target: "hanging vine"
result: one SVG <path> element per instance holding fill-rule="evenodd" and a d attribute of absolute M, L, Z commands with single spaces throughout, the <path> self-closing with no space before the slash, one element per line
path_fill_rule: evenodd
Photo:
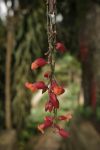
<path fill-rule="evenodd" d="M 59 121 L 66 120 L 67 122 L 72 118 L 72 114 L 70 113 L 67 114 L 63 116 L 59 116 L 58 117 L 57 112 L 59 108 L 59 103 L 58 96 L 64 93 L 65 91 L 63 87 L 59 85 L 56 79 L 55 74 L 55 64 L 56 60 L 55 59 L 56 53 L 57 51 L 62 53 L 66 51 L 66 49 L 63 43 L 59 42 L 56 41 L 56 37 L 57 33 L 56 28 L 56 16 L 57 12 L 56 7 L 56 0 L 47 0 L 46 4 L 47 8 L 47 26 L 48 44 L 48 49 L 45 55 L 47 57 L 47 61 L 43 58 L 38 58 L 32 63 L 31 68 L 33 70 L 37 69 L 46 65 L 48 65 L 50 70 L 44 73 L 44 77 L 47 78 L 47 84 L 44 83 L 44 81 L 38 81 L 34 83 L 30 83 L 28 82 L 25 84 L 26 88 L 30 89 L 33 92 L 38 91 L 36 90 L 42 89 L 42 93 L 47 92 L 48 92 L 48 100 L 45 105 L 45 111 L 51 112 L 50 113 L 50 115 L 45 117 L 44 119 L 44 123 L 38 125 L 38 130 L 42 131 L 40 132 L 43 133 L 45 132 L 43 131 L 49 127 L 52 127 L 54 132 L 58 133 L 60 135 L 65 138 L 69 136 L 69 132 L 60 127 L 58 124 Z"/>

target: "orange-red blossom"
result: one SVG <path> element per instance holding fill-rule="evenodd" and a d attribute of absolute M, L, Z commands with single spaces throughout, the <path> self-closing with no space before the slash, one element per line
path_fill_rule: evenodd
<path fill-rule="evenodd" d="M 50 83 L 46 85 L 43 81 L 38 81 L 34 83 L 28 83 L 30 82 L 25 83 L 25 87 L 32 91 L 33 92 L 37 91 L 38 90 L 42 89 L 42 93 L 43 93 L 48 90 L 48 94 L 49 98 L 45 105 L 45 111 L 47 111 L 51 112 L 57 110 L 59 107 L 59 101 L 57 97 L 59 95 L 63 94 L 65 91 L 63 87 L 58 85 L 55 79 L 52 79 L 52 82 L 50 78 L 51 78 L 51 72 L 49 71 L 44 74 L 44 76 L 45 78 L 50 79 Z M 66 114 L 68 115 L 56 116 L 54 114 L 53 118 L 52 116 L 46 116 L 44 119 L 44 123 L 43 123 L 39 125 L 38 126 L 38 130 L 42 132 L 40 133 L 44 133 L 44 130 L 49 127 L 55 128 L 58 134 L 64 138 L 70 137 L 69 136 L 69 132 L 64 130 L 64 129 L 58 126 L 55 122 L 56 121 L 60 121 L 64 120 L 68 121 L 72 118 L 72 114 L 70 113 Z M 42 58 L 38 58 L 32 63 L 31 68 L 33 70 L 37 69 L 37 68 L 45 66 L 47 63 L 48 62 L 44 59 Z M 65 50 L 65 48 L 63 44 L 58 42 L 56 45 L 56 49 L 61 52 L 64 52 Z"/>
<path fill-rule="evenodd" d="M 25 87 L 32 91 L 33 92 L 37 91 L 39 89 L 46 90 L 48 88 L 43 81 L 39 81 L 35 83 L 28 83 L 30 82 L 25 83 Z"/>
<path fill-rule="evenodd" d="M 63 88 L 63 87 L 57 85 L 55 86 L 54 86 L 52 90 L 53 90 L 54 94 L 59 95 L 63 94 L 65 91 Z"/>
<path fill-rule="evenodd" d="M 41 58 L 37 58 L 31 65 L 31 69 L 34 70 L 38 68 L 46 65 L 47 63 L 45 59 Z"/>

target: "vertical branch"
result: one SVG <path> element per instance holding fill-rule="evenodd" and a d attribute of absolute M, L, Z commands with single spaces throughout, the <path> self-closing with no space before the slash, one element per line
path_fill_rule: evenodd
<path fill-rule="evenodd" d="M 6 18 L 8 19 L 7 22 L 8 20 L 7 25 L 8 29 L 7 34 L 7 42 L 6 57 L 6 70 L 5 85 L 5 125 L 7 129 L 11 129 L 12 127 L 11 111 L 11 64 L 12 56 L 13 42 L 13 38 L 14 40 L 13 35 L 13 28 L 12 21 L 10 17 Z"/>
<path fill-rule="evenodd" d="M 56 37 L 56 0 L 47 0 L 47 26 L 48 40 L 49 52 L 48 61 L 50 65 L 51 69 L 51 81 L 52 83 L 52 79 L 54 75 L 55 63 L 55 57 L 54 59 L 55 51 Z"/>
<path fill-rule="evenodd" d="M 49 45 L 48 49 L 49 49 L 48 61 L 50 65 L 51 72 L 50 79 L 50 86 L 51 86 L 53 82 L 52 82 L 54 78 L 55 70 L 55 54 L 56 50 L 55 52 L 56 38 L 56 0 L 47 0 L 47 25 L 48 41 L 48 47 Z M 53 113 L 54 111 L 54 115 L 56 119 L 57 114 L 57 110 L 55 107 Z M 51 89 L 50 92 L 52 92 Z"/>

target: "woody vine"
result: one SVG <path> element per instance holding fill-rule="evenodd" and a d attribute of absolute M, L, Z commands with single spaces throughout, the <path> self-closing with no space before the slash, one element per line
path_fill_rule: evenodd
<path fill-rule="evenodd" d="M 34 72 L 34 70 L 44 66 L 47 65 L 48 65 L 49 71 L 48 71 L 44 73 L 44 77 L 47 78 L 47 83 L 46 83 L 43 81 L 38 81 L 34 83 L 30 83 L 28 82 L 25 84 L 26 88 L 27 88 L 33 92 L 37 91 L 38 90 L 42 90 L 42 93 L 47 92 L 48 92 L 48 99 L 45 105 L 45 111 L 48 112 L 46 111 L 50 112 L 50 114 L 49 116 L 45 116 L 44 121 L 42 124 L 38 125 L 38 130 L 42 133 L 44 133 L 45 129 L 51 127 L 55 133 L 57 133 L 61 136 L 65 138 L 69 137 L 69 132 L 65 130 L 61 127 L 58 125 L 59 121 L 63 121 L 64 120 L 68 122 L 72 118 L 72 114 L 71 113 L 67 113 L 66 115 L 59 116 L 58 117 L 57 112 L 60 106 L 59 107 L 59 103 L 58 96 L 64 93 L 65 91 L 63 87 L 59 85 L 55 76 L 55 65 L 56 59 L 55 61 L 56 52 L 58 52 L 62 53 L 66 51 L 66 49 L 63 43 L 59 42 L 56 41 L 56 37 L 57 33 L 56 28 L 56 16 L 57 12 L 56 7 L 56 0 L 47 0 L 46 4 L 47 8 L 47 26 L 48 44 L 48 49 L 45 55 L 47 57 L 47 61 L 43 58 L 38 58 L 34 61 L 33 61 L 31 65 L 31 68 Z"/>

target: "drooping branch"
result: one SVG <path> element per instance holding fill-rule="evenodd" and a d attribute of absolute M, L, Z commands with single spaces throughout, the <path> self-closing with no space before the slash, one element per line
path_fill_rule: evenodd
<path fill-rule="evenodd" d="M 44 121 L 42 124 L 38 125 L 38 130 L 40 130 L 42 134 L 46 128 L 51 127 L 53 128 L 54 132 L 56 132 L 61 136 L 64 138 L 65 138 L 69 137 L 69 133 L 62 128 L 58 125 L 57 124 L 58 121 L 66 120 L 68 121 L 72 118 L 72 114 L 71 113 L 67 113 L 69 114 L 63 116 L 59 116 L 57 115 L 57 111 L 59 108 L 59 101 L 58 96 L 64 93 L 65 92 L 64 88 L 57 83 L 55 76 L 55 53 L 58 51 L 62 53 L 66 51 L 64 44 L 60 42 L 56 42 L 56 32 L 57 34 L 56 27 L 56 12 L 57 14 L 56 7 L 56 0 L 47 0 L 47 26 L 48 44 L 48 49 L 47 53 L 45 53 L 48 59 L 47 61 L 43 58 L 38 58 L 34 61 L 33 62 L 31 66 L 31 69 L 34 70 L 44 66 L 47 65 L 50 67 L 50 71 L 44 73 L 44 77 L 47 78 L 48 82 L 47 81 L 46 85 L 44 81 L 39 81 L 34 83 L 30 83 L 28 82 L 25 84 L 26 88 L 30 89 L 33 92 L 42 89 L 42 93 L 46 92 L 47 90 L 48 94 L 48 98 L 46 103 L 45 104 L 45 109 L 46 113 L 47 111 L 51 113 L 51 115 L 49 116 L 45 116 Z"/>

